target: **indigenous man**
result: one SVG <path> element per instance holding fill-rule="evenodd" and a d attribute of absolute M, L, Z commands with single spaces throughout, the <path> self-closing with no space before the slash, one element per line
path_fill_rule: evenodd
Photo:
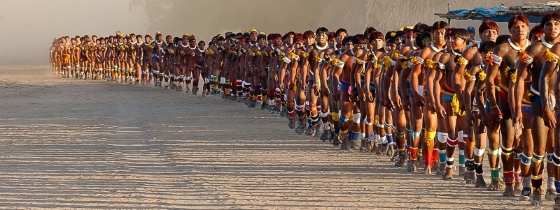
<path fill-rule="evenodd" d="M 506 187 L 504 192 L 504 196 L 513 196 L 514 191 L 513 186 L 513 161 L 514 137 L 513 117 L 515 105 L 514 102 L 515 96 L 514 85 L 517 78 L 516 63 L 530 43 L 527 36 L 529 29 L 528 20 L 526 16 L 520 15 L 515 15 L 508 23 L 508 28 L 511 34 L 511 38 L 507 39 L 506 43 L 501 43 L 496 46 L 490 67 L 487 82 L 489 106 L 490 110 L 489 117 L 492 121 L 489 124 L 489 137 L 491 142 L 498 142 L 499 134 L 502 134 L 501 142 L 502 150 L 502 157 L 504 180 Z M 499 190 L 499 168 L 491 168 L 491 172 L 492 182 L 490 186 L 492 190 Z M 533 164 L 537 167 L 541 167 L 544 156 L 534 154 L 532 158 Z M 540 177 L 534 180 L 534 186 L 539 186 L 543 179 Z M 499 148 L 491 148 L 493 157 L 499 154 Z"/>
<path fill-rule="evenodd" d="M 544 30 L 544 36 L 541 40 L 531 44 L 526 51 L 520 54 L 517 67 L 518 75 L 518 79 L 515 88 L 515 101 L 514 124 L 516 129 L 524 128 L 521 135 L 521 140 L 523 151 L 519 156 L 522 164 L 521 176 L 523 177 L 523 189 L 521 192 L 522 199 L 528 200 L 531 194 L 531 184 L 532 184 L 534 195 L 533 200 L 535 205 L 540 203 L 541 187 L 544 163 L 535 161 L 530 161 L 529 157 L 544 157 L 545 153 L 550 152 L 547 156 L 548 163 L 547 166 L 549 178 L 547 182 L 547 189 L 546 196 L 547 200 L 553 200 L 557 191 L 554 188 L 554 154 L 552 150 L 552 138 L 547 138 L 548 134 L 553 135 L 543 121 L 543 113 L 541 103 L 543 101 L 552 102 L 548 100 L 549 95 L 541 95 L 539 88 L 541 70 L 543 65 L 546 61 L 545 54 L 551 55 L 549 52 L 553 45 L 559 42 L 560 26 L 560 16 L 557 12 L 543 17 L 541 24 Z M 548 99 L 539 99 L 543 97 Z M 541 181 L 538 180 L 540 176 Z"/>
<path fill-rule="evenodd" d="M 475 186 L 478 187 L 486 187 L 486 183 L 483 174 L 483 166 L 482 166 L 484 154 L 486 149 L 487 135 L 487 129 L 483 120 L 486 116 L 485 105 L 485 79 L 488 71 L 488 67 L 490 63 L 486 62 L 491 55 L 499 32 L 499 27 L 497 23 L 489 20 L 484 20 L 479 28 L 479 35 L 482 43 L 479 46 L 479 56 L 483 62 L 481 65 L 481 71 L 477 73 L 477 81 L 475 85 L 476 92 L 475 93 L 473 103 L 473 113 L 475 133 L 475 147 L 473 151 L 473 160 L 474 164 L 473 168 L 469 168 L 467 163 L 471 160 L 466 160 L 467 171 L 474 170 L 476 175 Z M 497 156 L 493 158 L 489 158 L 490 166 L 496 166 L 498 162 Z M 471 172 L 467 172 L 468 175 Z"/>

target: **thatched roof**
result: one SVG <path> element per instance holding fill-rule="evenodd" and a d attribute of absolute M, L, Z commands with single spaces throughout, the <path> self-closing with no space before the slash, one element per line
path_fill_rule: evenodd
<path fill-rule="evenodd" d="M 503 5 L 499 5 L 491 8 L 484 8 L 480 7 L 471 9 L 462 9 L 452 10 L 447 13 L 436 13 L 436 15 L 442 18 L 450 19 L 465 20 L 473 20 L 492 19 L 499 22 L 507 22 L 511 16 L 517 14 L 521 13 L 527 15 L 531 22 L 539 22 L 542 16 L 551 13 L 556 12 L 560 12 L 560 2 L 556 1 L 551 1 L 546 3 L 527 3 L 522 5 L 516 6 L 507 7 Z"/>

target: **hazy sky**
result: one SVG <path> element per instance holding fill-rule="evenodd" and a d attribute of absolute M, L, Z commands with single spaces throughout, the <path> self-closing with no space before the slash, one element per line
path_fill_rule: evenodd
<path fill-rule="evenodd" d="M 108 34 L 117 31 L 141 33 L 159 31 L 180 34 L 187 32 L 206 38 L 214 34 L 232 30 L 247 30 L 253 27 L 266 32 L 285 32 L 290 30 L 299 31 L 325 26 L 333 30 L 343 26 L 353 33 L 362 32 L 367 25 L 384 31 L 399 28 L 406 25 L 412 25 L 420 21 L 430 24 L 439 18 L 434 13 L 447 11 L 447 0 L 115 0 L 3 0 L 0 9 L 0 26 L 3 32 L 0 36 L 0 64 L 43 64 L 48 62 L 48 49 L 53 38 L 66 34 L 72 35 L 83 34 Z M 450 6 L 454 8 L 484 6 L 493 6 L 500 2 L 510 5 L 519 4 L 522 0 L 457 0 Z M 477 27 L 479 22 L 456 21 L 452 23 L 458 26 L 465 26 L 471 24 Z"/>
<path fill-rule="evenodd" d="M 0 7 L 0 23 L 3 33 L 0 33 L 0 64 L 29 64 L 46 63 L 48 58 L 48 48 L 55 37 L 65 34 L 106 33 L 113 33 L 117 30 L 144 32 L 146 27 L 145 16 L 142 10 L 130 10 L 130 0 L 2 0 L 2 7 Z"/>

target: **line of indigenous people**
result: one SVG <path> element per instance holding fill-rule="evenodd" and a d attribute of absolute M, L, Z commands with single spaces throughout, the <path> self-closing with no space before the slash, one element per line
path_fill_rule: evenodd
<path fill-rule="evenodd" d="M 202 41 L 197 43 L 193 35 L 178 37 L 157 33 L 153 42 L 151 36 L 117 34 L 109 37 L 63 37 L 55 40 L 51 52 L 53 69 L 63 77 L 87 79 L 103 79 L 150 84 L 184 90 L 191 85 L 195 94 L 199 76 L 204 79 L 204 94 L 220 94 L 227 98 L 242 100 L 252 107 L 266 108 L 287 117 L 288 127 L 298 133 L 317 137 L 345 150 L 358 150 L 389 156 L 396 167 L 403 167 L 414 173 L 420 168 L 428 175 L 435 173 L 445 180 L 456 178 L 456 172 L 468 184 L 503 192 L 504 197 L 518 196 L 523 200 L 530 200 L 533 205 L 540 205 L 543 194 L 547 200 L 554 200 L 556 208 L 560 208 L 560 149 L 556 125 L 560 113 L 555 99 L 560 96 L 558 78 L 560 55 L 560 14 L 554 13 L 543 17 L 541 23 L 531 28 L 526 15 L 514 15 L 507 25 L 507 33 L 491 20 L 482 21 L 479 27 L 477 42 L 474 29 L 453 28 L 441 21 L 428 25 L 420 23 L 400 30 L 383 33 L 369 26 L 362 34 L 350 35 L 342 28 L 332 32 L 323 27 L 313 31 L 264 34 L 254 30 L 244 33 L 227 33 L 213 37 L 207 49 Z M 483 164 L 488 164 L 489 171 L 483 171 Z M 490 180 L 485 180 L 484 173 L 490 173 Z"/>
<path fill-rule="evenodd" d="M 209 78 L 211 71 L 216 67 L 214 63 L 205 61 L 213 61 L 215 45 L 210 48 L 206 48 L 204 40 L 197 43 L 195 36 L 191 34 L 186 34 L 181 37 L 165 36 L 161 33 L 156 33 L 154 37 L 147 35 L 124 34 L 118 31 L 115 36 L 101 37 L 94 35 L 90 37 L 89 35 L 72 37 L 66 36 L 56 39 L 53 43 L 50 56 L 53 70 L 64 78 L 105 80 L 148 85 L 163 86 L 181 91 L 189 92 L 192 85 L 192 94 L 198 94 L 198 84 L 201 77 L 205 79 Z M 210 94 L 210 81 L 205 80 L 203 94 Z"/>

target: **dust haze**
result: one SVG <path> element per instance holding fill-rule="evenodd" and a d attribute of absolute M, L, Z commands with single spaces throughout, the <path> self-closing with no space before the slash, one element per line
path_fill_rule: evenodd
<path fill-rule="evenodd" d="M 430 23 L 439 19 L 434 13 L 447 11 L 448 0 L 354 0 L 348 1 L 332 0 L 165 0 L 2 0 L 0 11 L 0 26 L 3 32 L 0 36 L 0 64 L 34 65 L 47 63 L 49 46 L 55 37 L 65 35 L 99 34 L 104 35 L 111 34 L 117 31 L 140 33 L 153 33 L 157 31 L 176 34 L 193 33 L 204 40 L 215 34 L 230 31 L 248 30 L 253 27 L 268 33 L 273 32 L 300 31 L 325 26 L 332 30 L 343 26 L 353 33 L 363 32 L 365 26 L 372 26 L 383 31 L 394 29 L 420 22 Z M 488 7 L 503 3 L 507 5 L 521 4 L 522 0 L 493 1 L 477 0 L 453 0 L 450 9 L 479 6 Z M 478 21 L 453 21 L 452 25 L 460 26 L 477 25 Z"/>

